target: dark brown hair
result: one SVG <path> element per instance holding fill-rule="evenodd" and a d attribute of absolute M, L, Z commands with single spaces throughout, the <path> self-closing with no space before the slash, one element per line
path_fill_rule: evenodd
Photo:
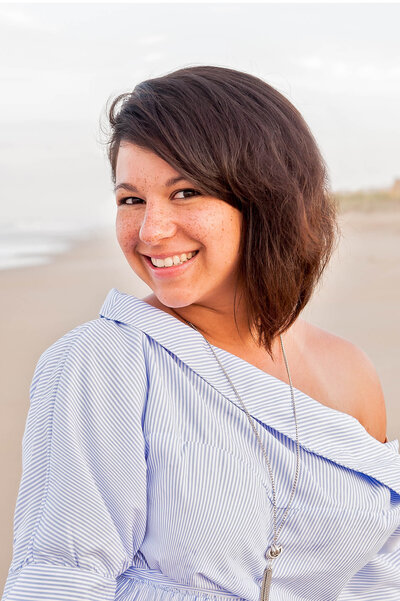
<path fill-rule="evenodd" d="M 187 178 L 193 181 L 203 193 L 222 199 L 240 210 L 243 216 L 238 277 L 248 314 L 249 330 L 257 333 L 258 342 L 271 354 L 272 340 L 291 325 L 307 303 L 332 253 L 337 233 L 336 208 L 329 192 L 326 166 L 311 132 L 298 110 L 280 93 L 261 79 L 244 72 L 215 66 L 196 66 L 183 68 L 163 76 L 143 81 L 130 92 L 118 95 L 106 112 L 112 132 L 107 143 L 114 184 L 120 141 L 127 141 L 154 152 Z"/>

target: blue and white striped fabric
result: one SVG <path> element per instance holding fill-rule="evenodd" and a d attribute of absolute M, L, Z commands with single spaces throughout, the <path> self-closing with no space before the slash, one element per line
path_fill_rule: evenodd
<path fill-rule="evenodd" d="M 272 539 L 272 488 L 262 452 L 247 417 L 203 337 L 187 325 L 139 299 L 111 289 L 97 319 L 78 326 L 49 347 L 40 358 L 32 380 L 30 405 L 23 441 L 23 470 L 15 513 L 13 557 L 2 601 L 180 601 L 241 599 L 258 601 L 265 562 L 264 554 Z M 369 435 L 354 417 L 329 408 L 295 389 L 301 446 L 301 473 L 294 501 L 280 539 L 285 551 L 274 564 L 271 601 L 400 601 L 400 459 L 397 440 L 382 444 Z M 294 422 L 288 385 L 232 354 L 214 347 L 254 419 L 263 443 L 267 447 L 277 485 L 278 524 L 288 502 L 296 462 Z"/>

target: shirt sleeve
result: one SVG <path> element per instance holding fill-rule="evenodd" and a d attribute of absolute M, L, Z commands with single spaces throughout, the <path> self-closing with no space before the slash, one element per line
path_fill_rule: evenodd
<path fill-rule="evenodd" d="M 43 353 L 36 367 L 30 390 L 30 403 L 22 444 L 22 473 L 14 516 L 13 556 L 2 601 L 79 601 L 108 601 L 115 598 L 116 578 L 129 567 L 144 538 L 146 526 L 146 458 L 142 422 L 147 394 L 147 379 L 139 330 L 135 339 L 128 339 L 116 322 L 100 319 L 80 326 L 63 337 Z"/>

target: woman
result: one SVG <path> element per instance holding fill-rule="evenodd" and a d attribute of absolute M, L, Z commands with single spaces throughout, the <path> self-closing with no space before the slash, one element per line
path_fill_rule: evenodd
<path fill-rule="evenodd" d="M 144 82 L 112 103 L 109 114 L 112 131 L 108 148 L 116 197 L 118 240 L 131 268 L 154 292 L 144 300 L 111 289 L 97 319 L 78 326 L 52 345 L 39 359 L 31 387 L 31 402 L 23 443 L 23 472 L 14 520 L 14 552 L 3 601 L 42 599 L 100 601 L 226 599 L 285 601 L 397 601 L 400 597 L 400 461 L 397 441 L 387 442 L 384 401 L 376 372 L 364 353 L 349 342 L 309 324 L 299 317 L 331 256 L 336 234 L 335 209 L 328 192 L 325 166 L 313 138 L 300 114 L 283 96 L 259 78 L 231 69 L 207 66 L 187 68 Z"/>

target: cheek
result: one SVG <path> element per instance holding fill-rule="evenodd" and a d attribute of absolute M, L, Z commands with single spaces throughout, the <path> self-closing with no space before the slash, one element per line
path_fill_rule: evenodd
<path fill-rule="evenodd" d="M 195 238 L 208 241 L 210 243 L 218 243 L 229 248 L 233 246 L 237 246 L 238 241 L 240 240 L 241 214 L 222 201 L 214 202 L 210 203 L 204 203 L 200 210 L 190 215 L 190 219 L 186 223 L 187 229 L 191 234 Z"/>
<path fill-rule="evenodd" d="M 117 238 L 121 248 L 125 248 L 129 245 L 130 247 L 134 243 L 137 237 L 138 233 L 138 228 L 135 222 L 132 218 L 125 214 L 125 216 L 122 211 L 117 213 L 116 222 L 116 232 Z"/>
<path fill-rule="evenodd" d="M 220 249 L 221 253 L 226 253 L 226 256 L 237 258 L 240 245 L 241 233 L 241 225 L 242 221 L 241 214 L 233 211 L 226 211 L 214 222 L 218 224 L 213 230 L 218 232 L 218 237 L 216 240 L 217 245 Z"/>

